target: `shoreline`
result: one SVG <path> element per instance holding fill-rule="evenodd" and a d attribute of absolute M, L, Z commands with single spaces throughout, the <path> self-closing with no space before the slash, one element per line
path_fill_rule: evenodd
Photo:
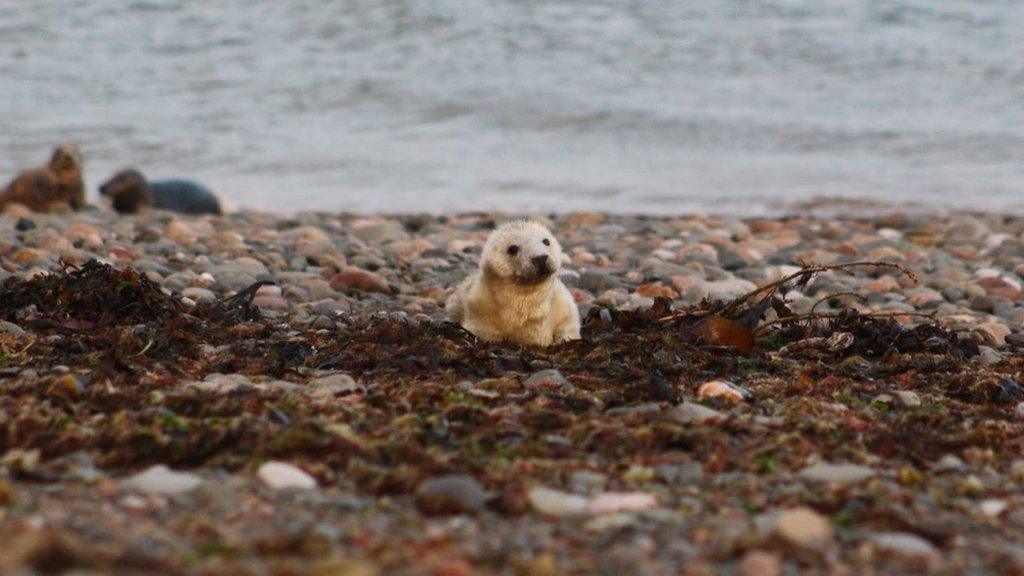
<path fill-rule="evenodd" d="M 0 311 L 0 531 L 0 571 L 80 568 L 101 573 L 406 574 L 718 573 L 775 574 L 810 568 L 830 573 L 1024 570 L 1024 498 L 1017 487 L 1024 474 L 1021 278 L 1024 274 L 1024 218 L 990 214 L 762 218 L 664 217 L 578 213 L 549 219 L 574 271 L 565 278 L 589 323 L 582 342 L 543 350 L 478 343 L 443 321 L 444 294 L 472 269 L 496 217 L 486 214 L 373 216 L 303 213 L 287 216 L 245 211 L 220 217 L 183 217 L 157 212 L 135 218 L 88 210 L 68 215 L 0 217 Z M 845 348 L 814 341 L 794 328 L 760 334 L 749 354 L 690 340 L 643 312 L 667 298 L 677 311 L 698 308 L 705 297 L 728 301 L 799 269 L 800 262 L 839 264 L 866 260 L 896 263 L 915 272 L 916 282 L 898 270 L 860 267 L 852 274 L 831 271 L 784 290 L 790 313 L 884 314 L 884 321 L 831 321 L 834 331 L 851 334 Z M 84 265 L 94 257 L 113 264 L 113 272 Z M 60 259 L 80 269 L 52 275 Z"/>
<path fill-rule="evenodd" d="M 54 270 L 61 261 L 77 266 L 92 258 L 118 266 L 134 265 L 151 279 L 177 294 L 189 289 L 199 302 L 231 295 L 257 280 L 275 281 L 281 290 L 268 287 L 259 293 L 269 312 L 291 311 L 317 300 L 337 299 L 347 311 L 367 302 L 436 314 L 441 292 L 471 272 L 484 238 L 497 221 L 530 216 L 567 232 L 565 279 L 582 305 L 599 303 L 629 309 L 651 305 L 651 294 L 664 294 L 680 305 L 696 305 L 704 296 L 724 298 L 771 280 L 800 261 L 829 264 L 866 259 L 902 263 L 924 274 L 920 284 L 875 282 L 881 275 L 853 277 L 850 284 L 825 278 L 826 287 L 841 286 L 875 301 L 853 304 L 862 311 L 890 309 L 920 312 L 934 310 L 938 319 L 966 315 L 1019 328 L 1024 316 L 1020 293 L 1024 262 L 1024 217 L 982 212 L 936 214 L 889 212 L 879 215 L 799 215 L 743 218 L 689 214 L 674 216 L 585 212 L 533 216 L 478 212 L 449 215 L 304 212 L 289 215 L 258 211 L 239 211 L 219 217 L 195 217 L 160 211 L 126 217 L 98 209 L 62 214 L 37 214 L 14 206 L 0 217 L 0 278 Z M 400 277 L 411 272 L 419 275 L 411 283 Z M 825 288 L 814 288 L 802 296 L 825 293 Z M 430 293 L 417 300 L 414 292 Z M 621 242 L 614 233 L 628 234 Z"/>

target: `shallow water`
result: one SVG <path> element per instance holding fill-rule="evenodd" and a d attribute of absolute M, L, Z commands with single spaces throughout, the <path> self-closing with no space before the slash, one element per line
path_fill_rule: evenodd
<path fill-rule="evenodd" d="M 329 2 L 318 0 L 120 1 L 0 0 L 0 179 L 45 160 L 55 141 L 77 142 L 84 150 L 90 192 L 115 169 L 134 164 L 153 177 L 192 177 L 213 186 L 235 206 L 282 210 L 431 211 L 486 209 L 557 211 L 583 209 L 664 213 L 694 210 L 748 214 L 814 196 L 866 197 L 926 206 L 1024 211 L 1024 4 L 1015 0 L 827 0 L 585 1 L 365 0 Z"/>

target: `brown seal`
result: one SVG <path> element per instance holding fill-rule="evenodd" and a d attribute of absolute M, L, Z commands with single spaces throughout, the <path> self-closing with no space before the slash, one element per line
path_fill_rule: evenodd
<path fill-rule="evenodd" d="M 75 146 L 60 146 L 55 149 L 48 165 L 24 171 L 8 184 L 0 196 L 0 209 L 11 203 L 20 203 L 35 211 L 43 212 L 48 211 L 63 203 L 78 211 L 85 203 L 85 191 L 82 174 L 82 164 L 81 155 Z"/>

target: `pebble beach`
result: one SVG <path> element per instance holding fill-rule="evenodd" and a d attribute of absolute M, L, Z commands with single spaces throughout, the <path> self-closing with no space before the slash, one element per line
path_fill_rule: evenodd
<path fill-rule="evenodd" d="M 128 218 L 100 209 L 46 216 L 11 207 L 0 218 L 0 285 L 5 289 L 95 262 L 133 271 L 174 303 L 176 313 L 151 324 L 144 315 L 122 323 L 38 315 L 31 305 L 12 310 L 0 323 L 0 574 L 215 574 L 730 574 L 758 576 L 785 574 L 1024 574 L 1024 387 L 1020 382 L 1023 340 L 1024 218 L 993 214 L 745 218 L 628 216 L 594 213 L 542 216 L 565 248 L 564 276 L 585 318 L 618 318 L 670 300 L 676 310 L 737 298 L 813 263 L 888 262 L 910 270 L 868 267 L 851 272 L 827 271 L 780 294 L 794 314 L 857 314 L 887 318 L 905 329 L 931 323 L 972 346 L 971 352 L 880 350 L 853 347 L 790 355 L 785 334 L 759 339 L 748 355 L 656 340 L 616 348 L 585 327 L 582 342 L 541 350 L 475 342 L 444 323 L 447 291 L 474 269 L 487 234 L 509 214 L 378 216 L 308 213 L 287 216 L 253 212 L 194 218 L 159 212 Z M 250 301 L 259 314 L 226 324 L 192 323 L 193 311 L 236 295 L 262 281 Z M 190 335 L 161 338 L 188 325 Z"/>

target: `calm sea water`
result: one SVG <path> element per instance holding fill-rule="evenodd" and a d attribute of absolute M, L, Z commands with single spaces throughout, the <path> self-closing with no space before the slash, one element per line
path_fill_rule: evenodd
<path fill-rule="evenodd" d="M 1024 3 L 1017 0 L 639 0 L 635 1 L 317 0 L 118 1 L 0 0 L 0 179 L 45 160 L 55 141 L 77 142 L 85 154 L 90 193 L 114 169 L 134 164 L 153 177 L 192 177 L 212 185 L 235 206 L 278 210 L 431 211 L 490 209 L 553 211 L 588 209 L 666 213 L 699 210 L 740 214 L 770 210 L 791 201 L 822 196 L 865 198 L 947 207 L 1024 211 Z"/>

